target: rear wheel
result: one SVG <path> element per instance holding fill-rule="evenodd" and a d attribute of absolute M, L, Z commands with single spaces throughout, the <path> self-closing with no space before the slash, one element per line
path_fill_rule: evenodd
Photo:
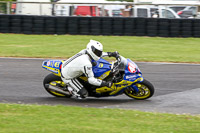
<path fill-rule="evenodd" d="M 52 95 L 58 97 L 65 97 L 69 98 L 73 95 L 66 94 L 59 91 L 53 90 L 48 87 L 49 85 L 50 87 L 50 85 L 55 87 L 58 88 L 63 91 L 62 87 L 63 88 L 65 88 L 65 84 L 64 83 L 60 77 L 55 75 L 52 73 L 48 75 L 44 78 L 43 83 L 45 90 Z"/>
<path fill-rule="evenodd" d="M 152 84 L 148 81 L 144 79 L 143 82 L 135 84 L 133 87 L 129 86 L 124 92 L 126 95 L 130 97 L 138 100 L 142 100 L 150 98 L 152 95 L 153 97 L 154 92 L 154 88 Z M 137 93 L 135 90 L 137 89 L 138 89 Z M 137 88 L 135 89 L 133 88 Z"/>

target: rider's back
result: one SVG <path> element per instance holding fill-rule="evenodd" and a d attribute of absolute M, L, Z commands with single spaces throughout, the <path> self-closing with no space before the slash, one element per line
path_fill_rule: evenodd
<path fill-rule="evenodd" d="M 62 73 L 63 75 L 66 79 L 70 79 L 78 77 L 83 74 L 85 70 L 84 71 L 84 67 L 92 67 L 92 64 L 91 64 L 89 56 L 87 54 L 79 53 L 75 55 L 64 62 L 62 68 Z"/>

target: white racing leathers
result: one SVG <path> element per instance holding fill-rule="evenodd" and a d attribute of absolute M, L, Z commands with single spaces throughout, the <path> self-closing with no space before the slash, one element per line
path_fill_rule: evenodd
<path fill-rule="evenodd" d="M 83 50 L 81 51 L 72 57 L 67 60 L 63 63 L 61 71 L 63 83 L 64 81 L 68 86 L 69 91 L 78 92 L 82 89 L 83 89 L 83 86 L 76 78 L 82 75 L 83 74 L 88 77 L 88 82 L 93 85 L 100 86 L 102 82 L 102 80 L 100 80 L 94 77 L 94 74 L 92 70 L 92 65 L 90 57 L 86 54 L 86 50 Z"/>

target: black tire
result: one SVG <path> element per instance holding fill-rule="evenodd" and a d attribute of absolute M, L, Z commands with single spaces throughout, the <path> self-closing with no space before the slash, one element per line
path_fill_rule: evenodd
<path fill-rule="evenodd" d="M 124 29 L 124 33 L 133 33 L 134 31 L 135 30 L 130 28 L 128 29 Z"/>
<path fill-rule="evenodd" d="M 159 23 L 162 22 L 160 23 L 165 22 L 170 22 L 170 20 L 171 19 L 161 18 L 158 20 Z"/>
<path fill-rule="evenodd" d="M 99 20 L 91 20 L 91 24 L 96 25 L 100 25 L 101 23 L 101 21 Z"/>
<path fill-rule="evenodd" d="M 159 26 L 169 26 L 169 23 L 167 22 L 159 22 Z"/>
<path fill-rule="evenodd" d="M 25 31 L 32 31 L 32 27 L 22 27 L 22 30 Z"/>
<path fill-rule="evenodd" d="M 112 21 L 107 21 L 103 20 L 102 23 L 103 27 L 105 25 L 110 25 L 108 26 L 112 25 Z"/>
<path fill-rule="evenodd" d="M 169 27 L 167 26 L 159 26 L 158 29 L 161 30 L 169 30 Z"/>
<path fill-rule="evenodd" d="M 178 31 L 170 31 L 170 37 L 179 37 L 180 36 L 180 32 Z"/>
<path fill-rule="evenodd" d="M 52 73 L 50 74 L 49 74 L 45 77 L 43 81 L 43 85 L 46 91 L 50 94 L 56 97 L 63 97 L 70 98 L 72 95 L 63 94 L 63 93 L 56 92 L 49 90 L 50 89 L 46 87 L 46 84 L 51 84 L 49 83 L 60 81 L 58 82 L 63 82 L 61 79 L 61 77 L 57 76 Z"/>
<path fill-rule="evenodd" d="M 36 24 L 44 24 L 44 20 L 33 20 L 33 23 Z"/>
<path fill-rule="evenodd" d="M 168 33 L 164 34 L 163 32 L 163 34 L 159 33 L 158 36 L 161 37 L 169 37 L 169 34 Z"/>
<path fill-rule="evenodd" d="M 146 33 L 141 32 L 137 32 L 136 35 L 137 36 L 146 36 Z"/>
<path fill-rule="evenodd" d="M 197 22 L 193 23 L 193 26 L 196 27 L 200 27 L 200 23 L 195 23 Z"/>
<path fill-rule="evenodd" d="M 147 35 L 152 34 L 158 35 L 157 34 L 157 30 L 147 30 Z"/>
<path fill-rule="evenodd" d="M 147 26 L 147 30 L 157 30 L 159 28 L 156 26 Z"/>
<path fill-rule="evenodd" d="M 192 23 L 184 23 L 186 22 L 182 23 L 182 27 L 192 27 Z"/>
<path fill-rule="evenodd" d="M 113 21 L 113 24 L 116 25 L 123 25 L 123 21 L 121 20 L 117 20 L 119 21 Z"/>
<path fill-rule="evenodd" d="M 124 29 L 134 29 L 136 27 L 133 25 L 124 25 Z"/>
<path fill-rule="evenodd" d="M 170 19 L 169 21 L 172 23 L 180 23 L 181 21 L 181 19 Z"/>
<path fill-rule="evenodd" d="M 140 90 L 138 91 L 140 92 L 136 93 L 133 88 L 129 86 L 124 92 L 128 97 L 133 98 L 138 100 L 142 100 L 147 99 L 153 96 L 154 92 L 154 87 L 150 82 L 145 79 L 142 81 L 144 82 L 138 83 L 134 86 L 138 86 L 136 87 Z"/>
<path fill-rule="evenodd" d="M 21 25 L 21 23 L 11 23 L 11 25 L 9 26 L 14 27 L 20 27 Z"/>
<path fill-rule="evenodd" d="M 33 27 L 32 23 L 24 23 L 23 22 L 22 27 Z"/>
<path fill-rule="evenodd" d="M 130 21 L 126 20 L 124 23 L 126 24 L 124 25 L 135 25 L 135 22 L 134 21 Z"/>
<path fill-rule="evenodd" d="M 181 27 L 181 23 L 170 23 L 170 25 L 168 26 L 173 27 Z"/>
<path fill-rule="evenodd" d="M 135 18 L 136 25 L 137 24 L 146 25 L 146 23 L 147 19 L 145 18 Z"/>
<path fill-rule="evenodd" d="M 156 22 L 147 22 L 147 26 L 150 26 L 157 27 L 158 23 Z"/>
<path fill-rule="evenodd" d="M 173 26 L 169 28 L 171 31 L 178 31 L 182 29 L 179 27 L 175 27 Z"/>
<path fill-rule="evenodd" d="M 45 30 L 42 28 L 34 28 L 36 27 L 32 28 L 32 31 L 35 32 L 43 32 Z"/>
<path fill-rule="evenodd" d="M 32 34 L 32 31 L 29 30 L 25 30 L 21 33 L 28 34 Z"/>
<path fill-rule="evenodd" d="M 136 29 L 146 29 L 146 25 L 138 24 L 137 26 L 136 24 Z"/>
<path fill-rule="evenodd" d="M 62 32 L 66 33 L 67 30 L 64 28 L 56 28 L 56 32 Z"/>
<path fill-rule="evenodd" d="M 184 31 L 192 31 L 192 28 L 190 27 L 182 27 L 181 30 Z"/>

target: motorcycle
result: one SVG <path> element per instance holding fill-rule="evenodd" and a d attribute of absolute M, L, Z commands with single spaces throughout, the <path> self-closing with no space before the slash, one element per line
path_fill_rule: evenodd
<path fill-rule="evenodd" d="M 154 86 L 147 80 L 142 77 L 142 73 L 139 68 L 134 62 L 129 59 L 127 59 L 120 55 L 118 59 L 115 61 L 109 62 L 102 58 L 101 58 L 97 61 L 92 61 L 94 65 L 93 66 L 92 68 L 94 73 L 94 76 L 99 79 L 107 81 L 111 81 L 113 83 L 111 87 L 109 88 L 105 86 L 106 87 L 101 87 L 92 85 L 88 83 L 88 79 L 87 78 L 84 74 L 77 78 L 82 85 L 87 89 L 89 98 L 90 97 L 98 97 L 117 96 L 123 94 L 127 95 L 129 97 L 134 99 L 141 100 L 147 99 L 153 96 L 154 92 Z M 67 86 L 61 79 L 61 70 L 64 60 L 47 60 L 43 62 L 42 67 L 47 70 L 51 72 L 52 72 L 45 77 L 43 81 L 44 88 L 45 88 L 47 92 L 54 96 L 59 97 L 64 97 L 68 98 L 72 97 L 71 93 L 68 91 Z"/>

